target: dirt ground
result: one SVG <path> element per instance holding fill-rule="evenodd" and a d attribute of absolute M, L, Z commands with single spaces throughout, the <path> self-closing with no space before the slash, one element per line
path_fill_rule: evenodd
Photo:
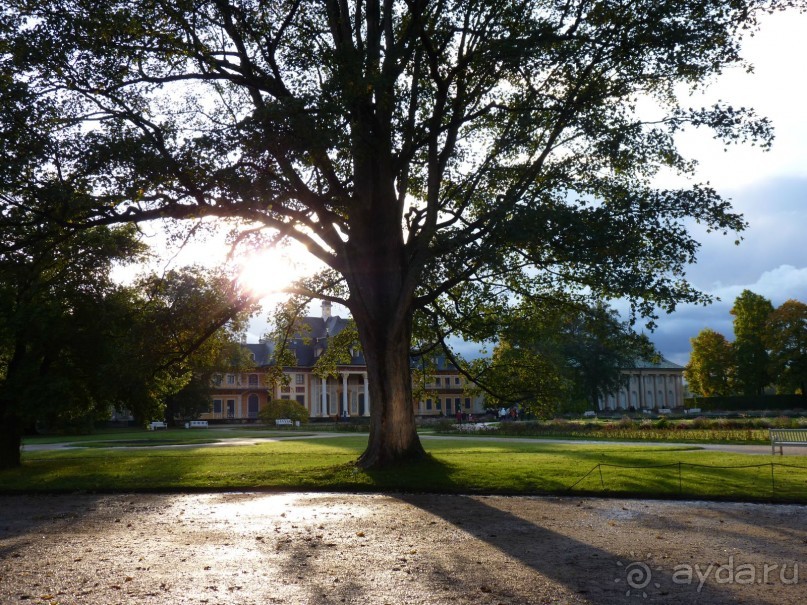
<path fill-rule="evenodd" d="M 807 507 L 720 503 L 479 496 L 219 493 L 183 495 L 87 495 L 0 497 L 0 604 L 41 603 L 81 605 L 142 604 L 433 604 L 472 605 L 568 603 L 736 603 L 789 605 L 807 602 Z"/>

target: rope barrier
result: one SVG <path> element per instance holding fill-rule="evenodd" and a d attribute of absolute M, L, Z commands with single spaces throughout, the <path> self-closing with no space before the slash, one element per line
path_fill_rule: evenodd
<path fill-rule="evenodd" d="M 590 476 L 598 470 L 601 488 L 605 490 L 605 478 L 603 472 L 604 467 L 623 470 L 651 470 L 677 468 L 678 472 L 678 488 L 679 494 L 683 494 L 683 471 L 684 467 L 713 470 L 743 470 L 770 467 L 771 496 L 776 495 L 775 468 L 780 467 L 784 469 L 798 469 L 807 472 L 807 466 L 796 465 L 775 462 L 752 464 L 719 466 L 684 462 L 643 465 L 624 465 L 608 463 L 599 463 L 591 469 L 566 489 L 566 491 L 571 491 L 586 480 Z"/>

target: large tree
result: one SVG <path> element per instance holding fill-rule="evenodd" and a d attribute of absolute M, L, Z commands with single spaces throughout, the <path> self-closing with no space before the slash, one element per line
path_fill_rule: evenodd
<path fill-rule="evenodd" d="M 64 113 L 84 126 L 65 125 L 64 138 L 73 137 L 74 169 L 91 175 L 96 202 L 84 224 L 209 217 L 231 218 L 268 233 L 268 244 L 289 237 L 301 242 L 341 280 L 347 294 L 315 293 L 347 306 L 355 320 L 367 363 L 372 412 L 370 439 L 360 464 L 372 467 L 425 455 L 414 429 L 408 350 L 416 312 L 460 332 L 480 306 L 504 314 L 510 290 L 528 298 L 574 288 L 596 297 L 627 297 L 642 314 L 708 299 L 682 278 L 698 248 L 685 226 L 690 218 L 720 232 L 742 230 L 744 221 L 708 185 L 660 191 L 650 181 L 661 168 L 689 174 L 693 165 L 677 151 L 673 134 L 687 125 L 711 127 L 726 141 L 769 138 L 768 123 L 728 104 L 694 110 L 678 105 L 678 86 L 698 87 L 726 67 L 738 64 L 740 34 L 754 30 L 760 12 L 792 2 L 773 0 L 633 0 L 629 1 L 417 0 L 125 0 L 7 0 L 15 40 L 9 52 L 32 87 L 63 104 Z"/>
<path fill-rule="evenodd" d="M 772 301 L 745 289 L 735 300 L 731 313 L 734 317 L 733 328 L 735 338 L 733 347 L 736 370 L 735 379 L 735 386 L 738 392 L 744 395 L 761 395 L 771 382 L 768 352 L 764 341 L 768 319 L 773 309 Z"/>

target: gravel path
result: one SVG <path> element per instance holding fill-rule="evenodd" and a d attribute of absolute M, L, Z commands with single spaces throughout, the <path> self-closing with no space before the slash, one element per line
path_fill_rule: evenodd
<path fill-rule="evenodd" d="M 184 495 L 118 495 L 0 496 L 0 600 L 1 604 L 40 603 L 67 605 L 158 604 L 407 604 L 500 605 L 562 603 L 608 604 L 635 603 L 794 605 L 807 602 L 807 507 L 750 504 L 516 497 L 401 495 L 219 493 Z"/>

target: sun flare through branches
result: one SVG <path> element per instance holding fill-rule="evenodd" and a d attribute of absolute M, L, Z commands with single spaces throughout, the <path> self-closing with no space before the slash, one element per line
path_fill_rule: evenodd
<path fill-rule="evenodd" d="M 294 282 L 310 274 L 312 269 L 298 259 L 290 257 L 288 251 L 270 248 L 249 253 L 239 262 L 238 277 L 238 282 L 256 298 L 265 302 L 283 298 L 288 294 L 288 290 Z"/>

